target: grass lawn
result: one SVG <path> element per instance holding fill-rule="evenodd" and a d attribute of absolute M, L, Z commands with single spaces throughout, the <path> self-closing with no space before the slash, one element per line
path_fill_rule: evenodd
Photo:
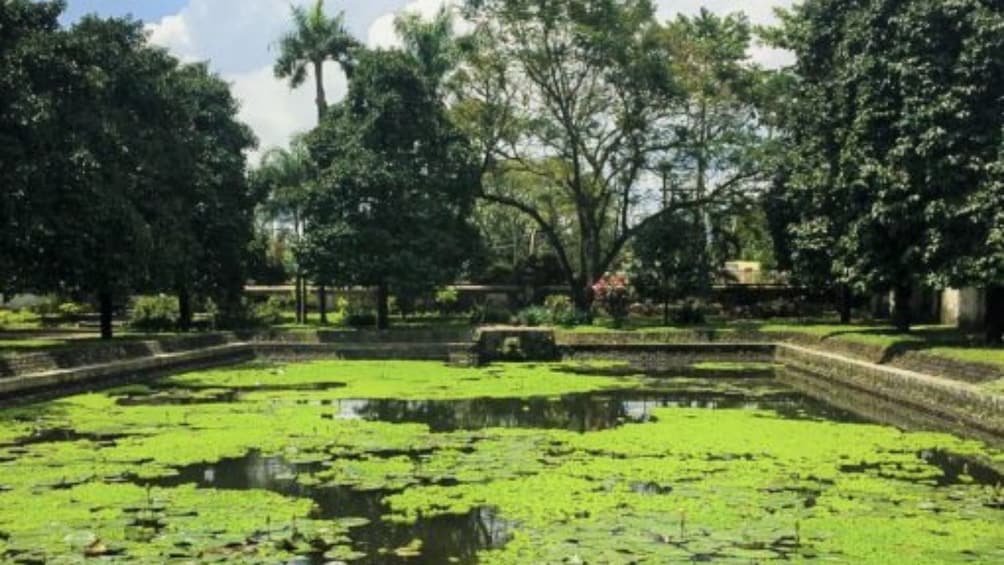
<path fill-rule="evenodd" d="M 721 320 L 710 320 L 707 324 L 691 326 L 664 326 L 660 318 L 631 318 L 618 330 L 609 319 L 598 319 L 594 325 L 563 329 L 559 331 L 577 333 L 630 332 L 650 333 L 691 331 L 706 329 L 713 329 L 719 332 L 738 331 L 757 331 L 765 333 L 801 333 L 823 340 L 838 340 L 865 344 L 902 352 L 913 350 L 961 361 L 988 364 L 1004 368 L 1004 347 L 988 347 L 980 343 L 979 337 L 967 334 L 951 326 L 928 325 L 915 326 L 910 334 L 903 334 L 886 325 L 872 323 L 843 325 L 835 323 L 831 320 L 811 320 L 786 322 L 764 321 L 750 321 L 732 322 Z"/>

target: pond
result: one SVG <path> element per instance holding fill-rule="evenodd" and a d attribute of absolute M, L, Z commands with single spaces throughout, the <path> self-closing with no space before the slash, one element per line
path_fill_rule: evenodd
<path fill-rule="evenodd" d="M 199 372 L 40 403 L 0 409 L 0 561 L 16 563 L 133 562 L 359 563 L 365 564 L 758 562 L 776 560 L 882 563 L 1004 562 L 1004 453 L 982 443 L 945 434 L 880 425 L 802 394 L 761 366 L 707 366 L 674 374 L 641 374 L 616 365 L 506 364 L 461 369 L 430 362 L 327 361 L 284 365 L 261 364 Z"/>

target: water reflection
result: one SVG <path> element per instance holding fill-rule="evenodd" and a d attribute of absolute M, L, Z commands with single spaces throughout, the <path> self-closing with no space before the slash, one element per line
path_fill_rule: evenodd
<path fill-rule="evenodd" d="M 360 490 L 345 486 L 309 486 L 300 484 L 296 477 L 318 471 L 324 467 L 321 463 L 292 463 L 279 456 L 265 456 L 255 450 L 243 457 L 228 459 L 209 464 L 198 464 L 180 468 L 178 475 L 150 480 L 135 480 L 138 484 L 169 488 L 193 483 L 199 487 L 227 490 L 263 489 L 291 497 L 308 498 L 314 501 L 316 507 L 312 517 L 319 519 L 366 518 L 370 522 L 350 529 L 353 549 L 367 555 L 353 562 L 364 565 L 407 563 L 416 564 L 475 563 L 478 550 L 502 547 L 509 539 L 509 527 L 492 507 L 475 507 L 465 514 L 420 518 L 413 524 L 402 524 L 383 521 L 382 517 L 391 511 L 382 500 L 396 490 Z M 394 554 L 393 549 L 410 545 L 415 540 L 421 540 L 420 556 L 406 557 Z M 317 563 L 326 562 L 321 556 L 312 556 Z"/>
<path fill-rule="evenodd" d="M 394 423 L 424 423 L 434 432 L 450 432 L 460 430 L 477 430 L 496 427 L 512 428 L 561 429 L 583 433 L 608 429 L 631 423 L 642 423 L 652 420 L 654 409 L 680 407 L 706 409 L 772 409 L 790 418 L 843 417 L 793 391 L 768 393 L 754 397 L 737 392 L 693 391 L 682 390 L 670 392 L 624 390 L 562 395 L 558 397 L 509 398 L 487 398 L 456 400 L 436 400 L 354 399 L 316 402 L 333 408 L 322 415 L 326 418 L 341 419 L 355 418 Z"/>

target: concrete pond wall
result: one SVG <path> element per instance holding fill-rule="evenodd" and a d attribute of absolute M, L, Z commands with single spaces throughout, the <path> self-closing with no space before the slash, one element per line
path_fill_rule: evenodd
<path fill-rule="evenodd" d="M 217 334 L 159 340 L 120 342 L 106 346 L 62 350 L 0 359 L 0 398 L 17 398 L 40 391 L 63 391 L 99 381 L 126 377 L 143 378 L 184 370 L 243 362 L 258 358 L 289 361 L 321 358 L 434 360 L 466 365 L 504 361 L 623 361 L 641 369 L 670 369 L 700 362 L 777 363 L 785 368 L 781 371 L 796 387 L 819 397 L 829 392 L 847 391 L 837 399 L 858 398 L 852 402 L 865 408 L 873 403 L 886 403 L 901 408 L 906 420 L 933 422 L 961 433 L 1004 441 L 1004 397 L 971 384 L 1001 376 L 985 368 L 946 360 L 925 364 L 925 355 L 911 359 L 921 371 L 870 362 L 875 352 L 864 346 L 842 344 L 848 350 L 823 350 L 805 340 L 786 341 L 736 333 L 718 336 L 705 332 L 668 332 L 664 334 L 635 334 L 631 340 L 617 334 L 578 334 L 571 339 L 548 328 L 487 327 L 472 334 L 465 330 L 405 330 L 385 332 L 334 331 L 328 332 L 260 332 Z M 954 381 L 936 376 L 950 372 Z M 880 416 L 889 410 L 877 409 Z"/>

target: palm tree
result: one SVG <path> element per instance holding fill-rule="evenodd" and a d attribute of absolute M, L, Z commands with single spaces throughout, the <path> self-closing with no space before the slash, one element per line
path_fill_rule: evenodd
<path fill-rule="evenodd" d="M 299 6 L 292 6 L 293 29 L 284 35 L 279 41 L 280 53 L 274 67 L 274 73 L 277 78 L 288 79 L 292 88 L 299 88 L 306 80 L 308 73 L 312 71 L 315 81 L 318 122 L 322 120 L 328 107 L 324 85 L 324 63 L 330 60 L 339 64 L 347 76 L 351 77 L 355 52 L 360 45 L 345 28 L 343 12 L 330 19 L 324 12 L 324 0 L 317 0 L 310 9 Z M 319 311 L 322 324 L 327 322 L 325 286 L 322 282 L 319 286 Z M 305 304 L 305 290 L 302 286 L 302 277 L 298 270 L 296 294 L 298 305 Z M 306 309 L 303 305 L 302 316 L 298 306 L 297 322 L 305 323 Z"/>
<path fill-rule="evenodd" d="M 299 88 L 306 81 L 308 72 L 312 72 L 315 80 L 316 100 L 319 122 L 327 108 L 326 94 L 323 82 L 323 64 L 328 61 L 333 61 L 339 64 L 347 76 L 351 77 L 354 64 L 354 55 L 360 45 L 345 28 L 343 12 L 332 18 L 327 16 L 324 11 L 324 0 L 317 0 L 310 9 L 299 6 L 292 6 L 293 29 L 284 35 L 279 41 L 280 53 L 274 67 L 274 73 L 277 78 L 288 79 L 292 88 Z"/>
<path fill-rule="evenodd" d="M 253 173 L 253 181 L 269 194 L 268 198 L 261 208 L 264 216 L 272 220 L 281 219 L 291 219 L 293 224 L 293 238 L 299 244 L 303 234 L 303 206 L 309 186 L 315 175 L 313 164 L 306 146 L 301 140 L 294 140 L 289 149 L 273 148 L 264 153 L 260 165 Z M 296 322 L 301 323 L 306 322 L 305 294 L 301 267 L 297 260 L 295 289 L 296 301 Z"/>
<path fill-rule="evenodd" d="M 423 73 L 434 89 L 438 89 L 448 73 L 456 67 L 459 57 L 459 50 L 453 24 L 453 12 L 443 4 L 430 20 L 426 21 L 418 13 L 406 12 L 395 19 L 395 30 L 402 40 L 404 51 L 410 54 L 417 61 Z"/>

